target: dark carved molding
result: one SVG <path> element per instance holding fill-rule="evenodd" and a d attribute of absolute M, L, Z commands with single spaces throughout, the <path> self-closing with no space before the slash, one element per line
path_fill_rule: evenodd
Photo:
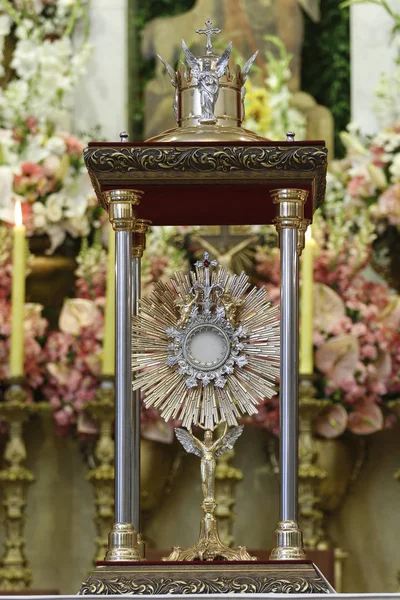
<path fill-rule="evenodd" d="M 227 577 L 221 576 L 213 578 L 191 578 L 187 580 L 180 580 L 169 577 L 150 577 L 138 576 L 131 579 L 122 576 L 118 576 L 108 579 L 90 578 L 88 582 L 83 584 L 79 593 L 81 595 L 107 595 L 138 594 L 142 595 L 165 594 L 216 594 L 239 593 L 253 593 L 257 594 L 266 593 L 328 593 L 332 591 L 324 580 L 317 575 L 313 578 L 297 577 L 286 577 L 282 578 L 272 577 L 257 577 L 252 575 L 248 576 Z"/>
<path fill-rule="evenodd" d="M 86 148 L 84 152 L 85 163 L 90 171 L 106 173 L 113 172 L 125 173 L 136 172 L 164 172 L 170 170 L 180 172 L 185 171 L 201 173 L 244 171 L 258 171 L 268 169 L 279 171 L 311 171 L 321 167 L 325 168 L 327 163 L 327 148 L 309 146 L 301 147 L 281 147 L 233 146 L 179 147 L 169 146 L 167 147 L 137 147 L 115 148 L 110 147 Z"/>
<path fill-rule="evenodd" d="M 323 201 L 325 194 L 327 159 L 327 149 L 320 145 L 304 142 L 304 145 L 282 146 L 271 143 L 260 145 L 217 144 L 203 145 L 190 144 L 157 146 L 151 145 L 98 145 L 92 145 L 84 150 L 84 158 L 99 202 L 107 209 L 103 196 L 104 189 L 135 188 L 145 191 L 148 186 L 166 186 L 166 192 L 171 191 L 176 203 L 168 215 L 168 220 L 179 205 L 178 194 L 187 194 L 182 185 L 194 185 L 199 186 L 221 184 L 231 187 L 234 194 L 237 183 L 257 190 L 264 186 L 266 195 L 271 188 L 282 187 L 295 187 L 311 190 L 312 214 Z M 153 213 L 144 217 L 154 221 L 158 220 L 157 207 L 153 207 Z M 237 214 L 233 223 L 238 224 Z M 173 220 L 167 224 L 179 224 Z M 225 209 L 219 207 L 220 211 L 225 214 Z M 185 224 L 193 223 L 190 219 Z"/>

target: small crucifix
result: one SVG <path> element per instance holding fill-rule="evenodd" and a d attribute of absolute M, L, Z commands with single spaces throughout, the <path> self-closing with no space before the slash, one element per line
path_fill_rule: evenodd
<path fill-rule="evenodd" d="M 221 29 L 217 28 L 213 28 L 211 27 L 212 23 L 210 19 L 209 19 L 205 22 L 206 28 L 207 29 L 200 29 L 196 30 L 196 33 L 201 34 L 203 34 L 207 36 L 206 48 L 206 53 L 207 55 L 211 55 L 213 54 L 212 50 L 211 35 L 213 34 L 217 34 L 221 33 Z"/>
<path fill-rule="evenodd" d="M 261 242 L 262 235 L 255 233 L 231 234 L 231 226 L 221 226 L 218 233 L 214 235 L 209 235 L 206 228 L 200 235 L 196 233 L 191 234 L 189 241 L 189 246 L 194 245 L 200 245 L 203 252 L 206 251 L 212 256 L 216 258 L 221 265 L 234 272 L 239 273 L 243 270 L 250 270 L 254 257 L 254 247 Z"/>

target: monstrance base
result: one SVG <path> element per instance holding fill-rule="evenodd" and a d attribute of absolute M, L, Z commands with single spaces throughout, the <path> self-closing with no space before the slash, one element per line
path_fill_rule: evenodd
<path fill-rule="evenodd" d="M 176 546 L 174 546 L 170 555 L 162 560 L 167 561 L 212 561 L 216 560 L 239 561 L 248 561 L 257 560 L 256 557 L 252 557 L 247 551 L 246 546 L 240 546 L 237 548 L 231 548 L 222 543 L 219 537 L 216 521 L 212 514 L 207 513 L 201 522 L 200 533 L 199 538 L 195 545 L 187 549 Z"/>
<path fill-rule="evenodd" d="M 83 584 L 79 593 L 83 595 L 118 595 L 137 594 L 144 595 L 191 594 L 268 593 L 307 594 L 334 593 L 334 590 L 315 565 L 310 561 L 293 561 L 203 562 L 139 562 L 114 563 L 98 562 L 95 570 Z"/>

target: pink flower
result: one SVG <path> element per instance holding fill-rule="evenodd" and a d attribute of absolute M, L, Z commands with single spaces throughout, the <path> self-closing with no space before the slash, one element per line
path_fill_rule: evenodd
<path fill-rule="evenodd" d="M 345 431 L 348 421 L 348 413 L 342 405 L 338 404 L 333 404 L 335 405 L 326 408 L 319 414 L 315 422 L 315 430 L 318 435 L 329 439 L 337 437 Z"/>
<path fill-rule="evenodd" d="M 388 189 L 381 194 L 378 200 L 378 207 L 380 211 L 381 215 L 387 218 L 390 224 L 395 225 L 400 225 L 400 183 L 396 183 L 388 188 Z"/>
<path fill-rule="evenodd" d="M 316 283 L 314 286 L 314 324 L 317 329 L 326 331 L 330 331 L 336 323 L 345 317 L 345 305 L 342 298 L 331 288 L 321 283 Z"/>
<path fill-rule="evenodd" d="M 361 356 L 365 358 L 370 360 L 374 360 L 376 359 L 378 354 L 377 350 L 375 346 L 370 344 L 364 344 L 366 345 L 362 345 L 360 350 L 361 352 Z"/>
<path fill-rule="evenodd" d="M 315 365 L 333 384 L 338 385 L 347 378 L 354 376 L 354 372 L 359 358 L 359 347 L 357 337 L 345 334 L 330 339 L 318 348 L 315 355 Z"/>
<path fill-rule="evenodd" d="M 83 150 L 84 148 L 84 144 L 77 138 L 69 134 L 67 134 L 61 133 L 60 136 L 64 141 L 66 145 L 66 149 L 68 154 L 71 154 L 82 155 Z"/>
<path fill-rule="evenodd" d="M 81 298 L 76 298 L 74 299 L 68 300 L 64 303 L 59 320 L 59 326 L 61 331 L 75 335 L 79 335 L 84 327 L 92 327 L 100 316 L 100 314 L 96 305 L 93 301 Z"/>
<path fill-rule="evenodd" d="M 356 434 L 361 435 L 370 434 L 380 430 L 383 428 L 383 417 L 381 409 L 375 404 L 370 404 L 368 405 L 359 407 L 353 412 L 349 413 L 349 430 Z"/>

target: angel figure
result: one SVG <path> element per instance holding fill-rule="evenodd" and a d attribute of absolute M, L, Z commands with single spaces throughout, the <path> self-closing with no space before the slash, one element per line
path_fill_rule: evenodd
<path fill-rule="evenodd" d="M 225 292 L 221 297 L 220 302 L 224 308 L 225 312 L 225 317 L 234 328 L 236 325 L 237 313 L 239 308 L 243 302 L 243 299 L 239 298 L 233 298 L 229 292 Z"/>
<path fill-rule="evenodd" d="M 182 48 L 193 77 L 197 78 L 200 95 L 200 100 L 202 113 L 199 122 L 203 124 L 215 124 L 217 120 L 214 113 L 215 107 L 219 92 L 219 79 L 222 77 L 226 70 L 232 46 L 232 41 L 228 46 L 221 56 L 216 61 L 215 70 L 212 69 L 212 63 L 211 58 L 206 57 L 201 59 L 196 58 L 182 39 Z"/>
<path fill-rule="evenodd" d="M 178 297 L 175 301 L 175 305 L 179 311 L 180 315 L 177 325 L 180 328 L 184 326 L 188 321 L 192 313 L 192 309 L 196 306 L 198 300 L 199 294 L 198 290 L 196 290 L 195 294 L 190 293 L 186 295 L 182 298 Z"/>
<path fill-rule="evenodd" d="M 228 450 L 231 450 L 243 431 L 243 425 L 234 427 L 228 431 L 227 424 L 221 437 L 213 441 L 213 431 L 209 430 L 205 430 L 203 442 L 194 436 L 191 431 L 180 428 L 175 429 L 176 437 L 188 453 L 193 453 L 201 458 L 201 476 L 205 510 L 208 504 L 208 510 L 213 510 L 215 503 L 215 483 L 216 459 Z"/>
<path fill-rule="evenodd" d="M 173 105 L 174 117 L 177 122 L 178 120 L 178 81 L 177 74 L 171 65 L 166 61 L 157 53 L 157 57 L 158 57 L 165 67 L 170 77 L 172 85 L 174 86 L 175 90 L 174 100 Z"/>

